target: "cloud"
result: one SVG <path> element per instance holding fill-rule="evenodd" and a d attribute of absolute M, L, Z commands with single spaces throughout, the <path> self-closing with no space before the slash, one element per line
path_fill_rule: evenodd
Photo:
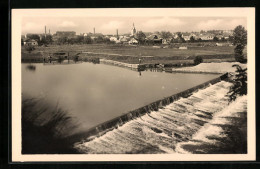
<path fill-rule="evenodd" d="M 76 27 L 77 26 L 74 22 L 70 21 L 64 21 L 58 26 L 63 27 Z"/>
<path fill-rule="evenodd" d="M 196 28 L 200 30 L 204 30 L 217 29 L 223 29 L 221 30 L 230 29 L 234 29 L 236 26 L 241 25 L 246 26 L 246 20 L 244 19 L 209 19 L 211 20 L 207 20 L 201 21 L 195 25 Z"/>
<path fill-rule="evenodd" d="M 100 28 L 101 30 L 106 32 L 107 31 L 113 31 L 114 30 L 123 28 L 124 24 L 124 22 L 120 21 L 113 20 L 115 21 L 111 21 L 102 25 L 101 26 Z"/>
<path fill-rule="evenodd" d="M 40 23 L 30 22 L 26 22 L 22 27 L 22 32 L 35 33 L 39 33 L 44 32 L 44 24 Z"/>
<path fill-rule="evenodd" d="M 151 19 L 148 20 L 143 23 L 142 26 L 143 29 L 151 29 L 151 28 L 155 30 L 162 29 L 168 29 L 168 30 L 170 29 L 177 28 L 186 24 L 186 23 L 182 21 L 182 20 L 178 18 L 164 17 L 163 18 Z"/>
<path fill-rule="evenodd" d="M 229 23 L 230 26 L 233 30 L 236 26 L 240 25 L 244 26 L 246 29 L 247 24 L 246 19 L 232 19 Z"/>

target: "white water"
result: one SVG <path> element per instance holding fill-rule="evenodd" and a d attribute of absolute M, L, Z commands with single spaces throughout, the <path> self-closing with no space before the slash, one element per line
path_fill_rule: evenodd
<path fill-rule="evenodd" d="M 191 140 L 187 142 L 178 143 L 175 150 L 179 153 L 193 153 L 188 150 L 184 150 L 186 149 L 182 147 L 186 145 L 191 147 L 195 147 L 197 149 L 194 151 L 203 153 L 205 150 L 200 147 L 204 145 L 215 146 L 221 146 L 222 142 L 228 137 L 225 133 L 224 129 L 219 126 L 227 124 L 232 125 L 232 121 L 230 124 L 230 119 L 235 118 L 240 118 L 241 112 L 245 112 L 247 109 L 247 96 L 243 96 L 238 98 L 237 99 L 237 100 L 233 102 L 227 107 L 220 111 L 214 114 L 213 119 L 203 126 L 198 132 L 193 135 Z"/>
<path fill-rule="evenodd" d="M 217 133 L 221 132 L 211 126 L 207 127 L 205 124 L 211 121 L 213 114 L 220 112 L 228 105 L 228 98 L 225 96 L 229 90 L 231 84 L 228 82 L 222 81 L 199 91 L 186 98 L 182 98 L 168 105 L 163 108 L 130 121 L 119 127 L 110 131 L 103 135 L 87 142 L 82 141 L 74 145 L 76 149 L 83 153 L 98 154 L 108 154 L 143 153 L 143 154 L 147 153 L 151 154 L 156 153 L 188 153 L 182 149 L 180 143 L 188 142 L 192 139 L 197 137 L 207 142 L 206 138 L 202 133 L 209 133 L 213 131 Z"/>

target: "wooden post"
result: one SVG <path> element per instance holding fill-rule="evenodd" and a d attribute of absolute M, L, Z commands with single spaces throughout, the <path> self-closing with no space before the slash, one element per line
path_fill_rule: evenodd
<path fill-rule="evenodd" d="M 69 51 L 68 53 L 68 65 L 69 63 Z"/>

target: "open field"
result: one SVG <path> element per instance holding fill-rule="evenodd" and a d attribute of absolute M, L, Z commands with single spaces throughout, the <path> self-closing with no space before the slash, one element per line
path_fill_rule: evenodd
<path fill-rule="evenodd" d="M 69 55 L 72 56 L 80 53 L 80 57 L 84 58 L 89 57 L 95 57 L 124 62 L 129 63 L 138 63 L 138 59 L 142 57 L 142 63 L 159 63 L 164 64 L 189 63 L 193 63 L 193 59 L 197 56 L 202 56 L 205 62 L 211 62 L 234 61 L 234 46 L 196 46 L 195 44 L 189 45 L 187 50 L 181 50 L 174 46 L 170 48 L 162 48 L 159 46 L 156 47 L 152 46 L 134 46 L 118 44 L 89 44 L 87 45 L 51 45 L 46 47 L 40 46 L 35 47 L 35 50 L 30 53 L 26 51 L 24 47 L 22 49 L 22 61 L 42 61 L 42 58 L 47 56 L 52 53 L 59 52 L 69 52 Z"/>

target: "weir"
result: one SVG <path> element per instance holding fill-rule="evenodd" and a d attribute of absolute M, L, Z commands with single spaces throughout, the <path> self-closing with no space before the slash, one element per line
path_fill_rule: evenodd
<path fill-rule="evenodd" d="M 181 98 L 186 98 L 190 96 L 191 94 L 199 89 L 202 89 L 206 87 L 211 84 L 212 85 L 216 83 L 226 79 L 230 76 L 226 73 L 216 78 L 211 80 L 191 88 L 181 92 L 168 97 L 166 97 L 139 108 L 131 111 L 127 113 L 115 118 L 98 125 L 84 132 L 70 137 L 71 142 L 72 141 L 78 141 L 82 139 L 86 140 L 84 141 L 89 141 L 93 139 L 97 136 L 101 136 L 109 131 L 110 131 L 132 120 L 142 116 L 146 114 L 148 114 L 153 111 L 158 111 L 158 109 L 170 104 L 171 103 L 180 99 Z"/>
<path fill-rule="evenodd" d="M 128 68 L 132 70 L 143 70 L 145 69 L 145 65 L 141 64 L 132 64 L 121 62 L 110 60 L 104 59 L 100 59 L 100 63 L 112 65 L 121 67 Z"/>

